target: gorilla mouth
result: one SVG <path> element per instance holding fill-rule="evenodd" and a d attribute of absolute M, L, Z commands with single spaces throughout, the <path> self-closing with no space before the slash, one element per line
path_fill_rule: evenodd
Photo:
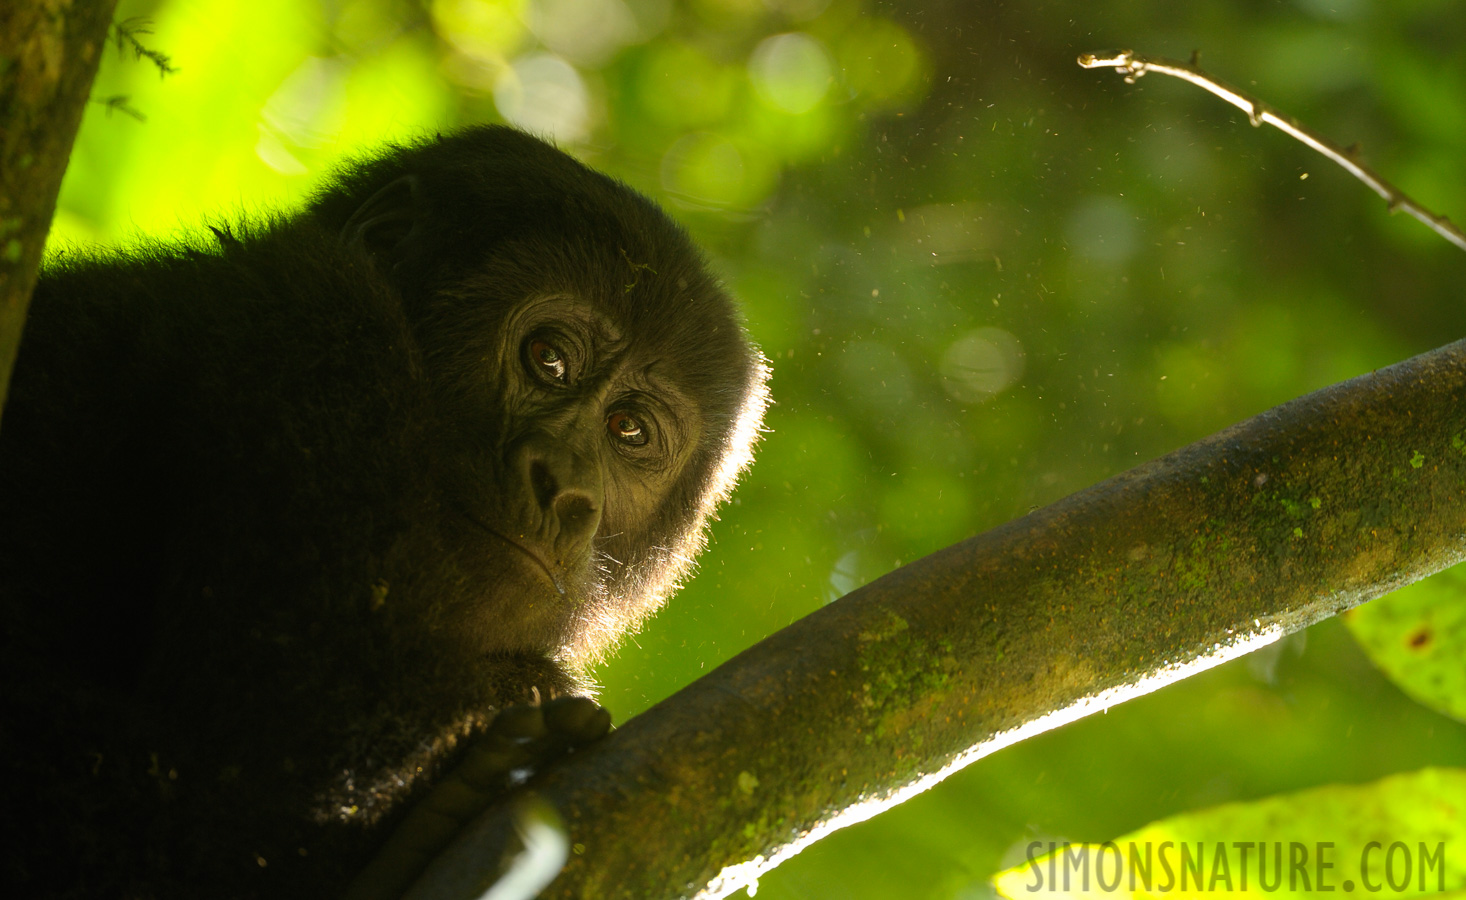
<path fill-rule="evenodd" d="M 468 512 L 460 510 L 462 515 L 481 530 L 518 551 L 534 563 L 537 568 L 543 573 L 558 595 L 563 599 L 568 595 L 562 579 L 557 577 L 551 568 L 542 557 L 523 544 L 489 526 Z"/>

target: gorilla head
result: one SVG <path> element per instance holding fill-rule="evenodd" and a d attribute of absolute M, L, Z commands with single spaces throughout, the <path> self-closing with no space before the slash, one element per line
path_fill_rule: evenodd
<path fill-rule="evenodd" d="M 439 416 L 433 445 L 444 510 L 459 517 L 465 550 L 483 569 L 450 616 L 490 650 L 532 648 L 574 661 L 598 653 L 656 608 L 702 547 L 704 522 L 747 463 L 764 402 L 762 362 L 750 350 L 733 303 L 708 272 L 690 239 L 650 201 L 533 138 L 509 129 L 485 127 L 346 168 L 310 205 L 310 214 L 367 257 L 399 296 L 422 356 L 428 395 Z"/>

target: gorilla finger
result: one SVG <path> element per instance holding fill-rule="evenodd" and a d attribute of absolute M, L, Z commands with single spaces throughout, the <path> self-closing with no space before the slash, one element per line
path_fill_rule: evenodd
<path fill-rule="evenodd" d="M 532 740 L 546 737 L 548 733 L 542 707 L 530 705 L 518 705 L 507 707 L 499 711 L 489 728 L 491 734 L 514 740 Z"/>
<path fill-rule="evenodd" d="M 455 773 L 465 783 L 481 791 L 499 791 L 510 779 L 511 772 L 533 765 L 540 757 L 534 748 L 489 736 L 473 746 L 469 751 Z"/>
<path fill-rule="evenodd" d="M 542 707 L 544 721 L 547 728 L 573 745 L 584 744 L 598 739 L 608 732 L 611 722 L 611 715 L 606 709 L 591 699 L 582 697 L 563 697 L 549 702 Z"/>

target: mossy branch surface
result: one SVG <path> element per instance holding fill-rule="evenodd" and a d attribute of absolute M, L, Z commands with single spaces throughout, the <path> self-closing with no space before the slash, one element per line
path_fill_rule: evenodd
<path fill-rule="evenodd" d="M 994 749 L 1156 687 L 1460 561 L 1466 539 L 1466 341 L 1300 398 L 984 534 L 901 568 L 775 634 L 624 726 L 602 743 L 541 775 L 528 786 L 563 817 L 575 852 L 546 895 L 559 898 L 724 897 L 808 842 L 901 800 Z M 416 900 L 467 900 L 490 884 L 512 835 L 511 803 L 485 812 L 406 894 Z"/>

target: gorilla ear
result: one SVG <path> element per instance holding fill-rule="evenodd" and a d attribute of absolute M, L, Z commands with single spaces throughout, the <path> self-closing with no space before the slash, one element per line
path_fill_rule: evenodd
<path fill-rule="evenodd" d="M 394 180 L 367 199 L 351 216 L 341 231 L 341 239 L 344 244 L 359 246 L 390 267 L 406 257 L 408 247 L 418 235 L 422 216 L 419 181 L 416 175 L 405 175 Z"/>

